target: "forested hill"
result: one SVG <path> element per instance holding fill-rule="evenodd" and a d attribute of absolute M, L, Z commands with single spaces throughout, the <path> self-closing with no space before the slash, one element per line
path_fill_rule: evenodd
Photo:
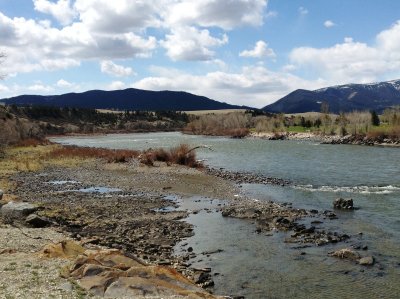
<path fill-rule="evenodd" d="M 29 105 L 65 107 L 70 107 L 96 109 L 132 110 L 149 111 L 185 111 L 206 110 L 239 109 L 243 107 L 220 102 L 204 97 L 185 92 L 167 91 L 150 91 L 130 88 L 130 89 L 110 91 L 94 90 L 81 93 L 71 93 L 59 95 L 44 96 L 34 95 L 24 95 L 0 100 L 8 105 L 28 106 Z"/>

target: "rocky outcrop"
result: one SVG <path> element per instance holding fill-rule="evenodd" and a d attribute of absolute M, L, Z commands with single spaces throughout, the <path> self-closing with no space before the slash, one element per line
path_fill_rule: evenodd
<path fill-rule="evenodd" d="M 271 202 L 244 201 L 240 203 L 228 206 L 222 209 L 222 216 L 227 217 L 231 217 L 243 219 L 255 219 L 256 229 L 257 233 L 268 232 L 275 230 L 292 232 L 290 236 L 285 239 L 286 243 L 314 244 L 318 246 L 344 241 L 350 238 L 348 235 L 320 229 L 313 225 L 308 227 L 304 224 L 297 222 L 305 217 L 318 217 L 332 219 L 336 218 L 335 214 L 329 211 L 319 213 L 315 210 L 307 211 L 303 209 L 293 209 L 290 204 L 282 205 Z"/>
<path fill-rule="evenodd" d="M 118 250 L 113 249 L 105 250 L 86 250 L 76 242 L 68 241 L 63 242 L 46 246 L 41 253 L 44 257 L 74 258 L 72 265 L 62 270 L 61 275 L 65 278 L 75 279 L 81 287 L 94 295 L 109 298 L 175 298 L 173 297 L 204 298 L 208 299 L 219 298 L 210 294 L 196 285 L 173 269 L 168 267 L 148 265 L 134 256 L 129 256 Z"/>
<path fill-rule="evenodd" d="M 353 199 L 349 198 L 338 198 L 333 201 L 333 206 L 335 209 L 348 210 L 353 210 L 355 209 L 353 203 Z"/>

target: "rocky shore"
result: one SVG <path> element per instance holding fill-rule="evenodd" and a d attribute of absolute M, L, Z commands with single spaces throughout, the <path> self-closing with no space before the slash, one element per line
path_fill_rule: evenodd
<path fill-rule="evenodd" d="M 205 170 L 207 174 L 227 180 L 231 181 L 237 184 L 241 184 L 245 183 L 250 184 L 268 184 L 284 186 L 290 184 L 290 181 L 278 178 L 269 177 L 250 173 L 240 172 L 229 171 L 222 168 L 219 169 L 208 167 L 207 166 Z"/>
<path fill-rule="evenodd" d="M 400 147 L 400 140 L 399 138 L 384 136 L 370 137 L 363 135 L 348 135 L 344 136 L 332 135 L 321 135 L 313 133 L 287 133 L 251 133 L 248 138 L 258 138 L 270 140 L 299 140 L 320 142 L 322 144 L 349 144 L 353 145 L 380 146 L 385 146 Z"/>
<path fill-rule="evenodd" d="M 377 137 L 371 137 L 360 135 L 347 135 L 342 137 L 336 136 L 331 137 L 329 136 L 325 137 L 322 143 L 325 144 L 348 144 L 357 145 L 378 146 L 387 146 L 400 147 L 400 138 L 389 138 L 381 136 Z"/>
<path fill-rule="evenodd" d="M 99 159 L 85 160 L 72 168 L 53 164 L 37 170 L 17 172 L 9 177 L 9 185 L 14 187 L 12 200 L 23 203 L 29 211 L 28 215 L 21 213 L 16 216 L 1 217 L 6 226 L 29 226 L 33 229 L 54 229 L 65 235 L 68 239 L 77 241 L 86 246 L 97 246 L 115 250 L 145 265 L 166 266 L 177 271 L 201 287 L 213 286 L 210 268 L 191 268 L 191 259 L 196 257 L 192 247 L 184 247 L 183 251 L 178 255 L 173 251 L 178 242 L 193 235 L 193 226 L 183 220 L 190 214 L 198 214 L 198 210 L 181 210 L 175 196 L 180 196 L 181 200 L 194 196 L 222 200 L 215 210 L 204 208 L 207 213 L 218 213 L 223 216 L 254 221 L 254 230 L 259 234 L 268 234 L 275 231 L 286 232 L 285 242 L 299 248 L 346 242 L 352 238 L 343 232 L 332 231 L 324 227 L 324 221 L 335 221 L 337 215 L 332 211 L 324 211 L 297 209 L 289 203 L 281 204 L 250 199 L 240 194 L 240 189 L 236 184 L 251 183 L 280 185 L 284 186 L 291 183 L 285 180 L 206 167 L 204 171 L 158 162 L 152 167 L 144 166 L 134 159 L 128 163 L 106 163 Z M 118 275 L 124 278 L 126 268 L 110 270 L 107 275 Z M 2 201 L 3 211 L 6 211 L 7 201 Z M 83 273 L 75 277 L 80 280 L 86 278 Z M 13 249 L 11 244 L 4 249 Z M 3 254 L 13 254 L 12 250 Z M 91 261 L 87 267 L 93 268 Z M 147 294 L 154 297 L 155 292 Z M 103 261 L 100 266 L 106 267 Z"/>

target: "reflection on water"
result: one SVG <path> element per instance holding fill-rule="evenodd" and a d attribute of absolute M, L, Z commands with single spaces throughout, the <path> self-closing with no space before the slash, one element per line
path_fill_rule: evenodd
<path fill-rule="evenodd" d="M 180 143 L 187 143 L 194 146 L 203 144 L 211 146 L 215 151 L 199 149 L 197 153 L 200 159 L 205 159 L 211 167 L 222 167 L 229 170 L 249 172 L 291 180 L 294 186 L 287 187 L 249 184 L 242 185 L 242 193 L 253 198 L 283 202 L 292 202 L 294 207 L 323 210 L 332 209 L 332 201 L 338 197 L 351 197 L 360 209 L 352 212 L 337 212 L 339 220 L 326 220 L 323 227 L 344 232 L 352 236 L 349 242 L 335 246 L 295 249 L 283 242 L 285 234 L 276 232 L 269 236 L 256 234 L 254 225 L 248 221 L 224 218 L 218 213 L 209 213 L 203 210 L 189 216 L 188 221 L 195 225 L 195 236 L 182 243 L 189 243 L 197 254 L 194 265 L 212 267 L 216 284 L 215 291 L 221 294 L 244 295 L 249 298 L 399 298 L 400 290 L 399 278 L 400 274 L 400 149 L 376 147 L 337 145 L 318 145 L 312 142 L 286 141 L 272 141 L 253 139 L 240 140 L 216 137 L 189 136 L 178 133 L 153 133 L 83 137 L 54 138 L 56 142 L 87 146 L 141 149 L 160 147 L 173 147 Z M 378 263 L 371 268 L 363 268 L 348 262 L 328 257 L 327 253 L 335 248 L 347 247 L 360 242 L 369 248 L 363 255 L 373 255 Z M 216 205 L 208 200 L 181 199 L 181 205 L 192 210 L 201 209 L 201 205 Z M 200 252 L 222 249 L 225 251 L 205 256 Z M 177 250 L 184 250 L 180 243 Z"/>

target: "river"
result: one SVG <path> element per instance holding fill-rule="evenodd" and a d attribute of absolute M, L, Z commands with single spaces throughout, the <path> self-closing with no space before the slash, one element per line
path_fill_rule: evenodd
<path fill-rule="evenodd" d="M 197 267 L 211 267 L 215 283 L 214 292 L 223 295 L 233 294 L 253 298 L 400 298 L 400 149 L 346 145 L 324 145 L 309 141 L 272 141 L 257 139 L 235 139 L 184 135 L 176 132 L 168 133 L 126 134 L 52 138 L 54 142 L 96 147 L 142 149 L 175 146 L 181 143 L 210 146 L 214 150 L 198 149 L 197 156 L 212 167 L 230 170 L 249 172 L 290 180 L 294 184 L 284 187 L 268 185 L 245 184 L 241 186 L 242 193 L 251 198 L 293 203 L 293 207 L 323 210 L 332 209 L 332 201 L 338 197 L 351 197 L 360 209 L 352 212 L 338 212 L 339 219 L 327 221 L 323 226 L 351 235 L 350 242 L 322 247 L 295 248 L 292 244 L 284 243 L 285 233 L 274 232 L 270 235 L 256 234 L 254 225 L 249 221 L 224 218 L 220 214 L 202 212 L 190 215 L 187 221 L 195 225 L 195 236 L 178 244 L 176 248 L 177 254 L 186 246 L 192 246 L 199 255 L 190 262 Z M 328 251 L 348 247 L 355 244 L 369 247 L 362 255 L 373 255 L 377 261 L 373 267 L 367 268 L 327 256 Z M 190 198 L 181 200 L 182 206 L 191 208 L 195 205 L 212 206 L 218 203 L 209 199 Z M 223 251 L 203 257 L 200 252 L 223 249 Z"/>

